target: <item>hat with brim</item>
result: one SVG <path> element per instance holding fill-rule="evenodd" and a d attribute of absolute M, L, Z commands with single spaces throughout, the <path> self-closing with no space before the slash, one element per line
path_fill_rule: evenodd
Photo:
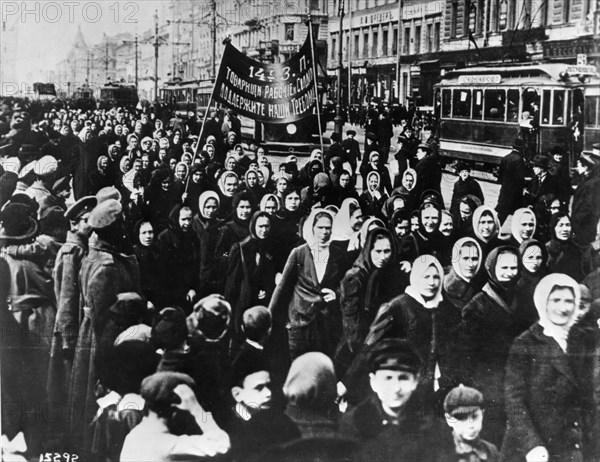
<path fill-rule="evenodd" d="M 346 131 L 346 135 L 349 136 L 354 136 L 356 135 L 356 131 L 352 129 L 350 129 Z"/>
<path fill-rule="evenodd" d="M 330 140 L 335 142 L 339 142 L 341 139 L 341 137 L 339 133 L 335 132 L 333 132 L 330 137 Z"/>
<path fill-rule="evenodd" d="M 6 207 L 10 204 L 16 203 L 26 205 L 28 209 L 29 213 L 32 217 L 36 217 L 39 209 L 39 204 L 36 199 L 23 192 L 15 192 L 10 198 L 8 202 L 3 206 Z"/>
<path fill-rule="evenodd" d="M 420 143 L 422 144 L 419 144 L 418 149 L 425 150 L 423 151 L 431 152 L 432 148 L 429 144 L 424 143 Z"/>
<path fill-rule="evenodd" d="M 0 213 L 0 239 L 8 239 L 12 241 L 26 241 L 31 239 L 37 235 L 38 231 L 38 223 L 29 213 L 27 205 L 20 203 L 9 203 Z"/>
<path fill-rule="evenodd" d="M 65 176 L 55 181 L 52 187 L 52 192 L 56 194 L 56 193 L 70 189 L 70 176 Z"/>
<path fill-rule="evenodd" d="M 523 140 L 520 138 L 516 138 L 513 142 L 512 147 L 513 149 L 518 150 L 523 150 L 525 147 Z"/>
<path fill-rule="evenodd" d="M 2 167 L 4 168 L 5 172 L 11 172 L 16 173 L 18 174 L 21 168 L 21 163 L 18 157 L 11 157 L 10 158 L 6 158 L 2 163 Z"/>
<path fill-rule="evenodd" d="M 113 199 L 121 202 L 122 196 L 118 189 L 113 186 L 108 186 L 103 188 L 102 188 L 96 193 L 96 197 L 98 204 L 107 200 Z"/>
<path fill-rule="evenodd" d="M 536 155 L 535 155 L 531 163 L 533 167 L 534 166 L 544 169 L 548 169 L 549 163 L 549 158 L 543 155 L 539 154 L 538 154 Z"/>
<path fill-rule="evenodd" d="M 98 203 L 97 197 L 93 196 L 86 196 L 81 198 L 69 207 L 64 214 L 66 218 L 72 221 L 76 221 L 82 216 L 86 213 L 94 209 Z"/>
<path fill-rule="evenodd" d="M 377 141 L 377 135 L 375 133 L 371 132 L 367 132 L 365 136 L 366 138 L 367 139 L 373 141 Z"/>
<path fill-rule="evenodd" d="M 580 156 L 579 160 L 588 165 L 592 167 L 596 165 L 600 164 L 600 155 L 595 155 L 593 151 L 583 151 Z"/>

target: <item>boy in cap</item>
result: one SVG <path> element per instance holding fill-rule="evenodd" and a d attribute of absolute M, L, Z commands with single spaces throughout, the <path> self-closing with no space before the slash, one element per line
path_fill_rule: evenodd
<path fill-rule="evenodd" d="M 444 401 L 444 409 L 446 422 L 452 429 L 452 438 L 442 438 L 442 449 L 438 455 L 438 460 L 450 460 L 460 462 L 497 462 L 499 458 L 499 453 L 495 445 L 484 440 L 479 437 L 483 425 L 484 409 L 484 401 L 483 396 L 477 389 L 461 385 L 452 389 L 447 395 Z"/>
<path fill-rule="evenodd" d="M 387 339 L 374 344 L 368 354 L 369 377 L 371 387 L 375 394 L 364 401 L 343 416 L 340 425 L 340 432 L 360 441 L 358 453 L 354 460 L 375 462 L 423 460 L 423 454 L 426 453 L 431 432 L 415 400 L 411 398 L 418 386 L 422 361 L 420 355 L 408 341 L 397 339 Z"/>
<path fill-rule="evenodd" d="M 467 162 L 459 161 L 456 166 L 455 172 L 458 176 L 458 178 L 454 185 L 450 208 L 450 212 L 454 218 L 459 215 L 459 204 L 463 196 L 472 195 L 478 198 L 483 205 L 484 201 L 484 198 L 481 187 L 477 181 L 471 177 L 471 167 Z"/>
<path fill-rule="evenodd" d="M 188 375 L 174 372 L 157 372 L 143 380 L 140 393 L 146 404 L 146 414 L 140 423 L 125 438 L 120 458 L 120 462 L 159 462 L 171 460 L 187 460 L 214 457 L 227 453 L 230 446 L 229 436 L 217 425 L 210 413 L 206 412 L 198 402 L 192 388 L 196 385 Z M 179 410 L 187 411 L 191 414 L 202 431 L 203 435 L 174 435 L 169 428 L 169 419 Z"/>

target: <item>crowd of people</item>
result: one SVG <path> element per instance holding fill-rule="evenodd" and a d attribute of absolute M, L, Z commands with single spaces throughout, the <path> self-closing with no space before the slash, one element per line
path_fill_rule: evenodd
<path fill-rule="evenodd" d="M 452 198 L 442 197 L 442 167 L 434 122 L 401 119 L 397 140 L 386 114 L 371 114 L 363 145 L 354 130 L 332 135 L 325 151 L 313 150 L 307 163 L 291 155 L 274 168 L 266 147 L 254 139 L 241 143 L 241 125 L 234 112 L 213 111 L 203 127 L 197 120 L 161 119 L 150 111 L 118 108 L 83 111 L 58 105 L 34 106 L 23 100 L 4 99 L 0 109 L 0 279 L 2 427 L 3 460 L 46 460 L 44 454 L 71 454 L 83 461 L 252 460 L 271 461 L 594 461 L 600 459 L 600 263 L 596 241 L 600 210 L 600 149 L 579 153 L 574 176 L 560 139 L 551 151 L 526 159 L 521 138 L 499 167 L 500 197 L 487 197 L 465 161 L 456 164 Z M 500 233 L 511 215 L 510 235 Z"/>

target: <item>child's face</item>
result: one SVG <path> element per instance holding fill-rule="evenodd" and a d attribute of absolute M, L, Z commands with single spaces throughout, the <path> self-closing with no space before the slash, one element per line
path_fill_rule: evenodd
<path fill-rule="evenodd" d="M 459 419 L 446 414 L 446 422 L 453 430 L 455 434 L 461 441 L 470 442 L 475 440 L 478 438 L 482 428 L 483 420 L 483 412 L 480 408 L 471 413 L 465 418 Z"/>
<path fill-rule="evenodd" d="M 409 372 L 392 370 L 380 370 L 370 374 L 370 381 L 371 387 L 378 397 L 384 407 L 396 412 L 400 410 L 407 402 L 418 385 L 418 376 Z"/>
<path fill-rule="evenodd" d="M 239 403 L 244 404 L 247 408 L 256 409 L 267 409 L 271 407 L 272 397 L 270 375 L 268 371 L 260 371 L 249 375 L 244 380 L 243 387 L 233 387 L 232 392 L 235 400 Z"/>

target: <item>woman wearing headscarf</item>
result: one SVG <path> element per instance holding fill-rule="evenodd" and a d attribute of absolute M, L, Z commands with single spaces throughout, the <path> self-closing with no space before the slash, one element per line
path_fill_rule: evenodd
<path fill-rule="evenodd" d="M 456 215 L 453 214 L 454 222 L 454 228 L 457 239 L 468 236 L 473 236 L 473 215 L 475 211 L 481 204 L 480 200 L 476 196 L 468 195 L 463 197 L 459 200 Z"/>
<path fill-rule="evenodd" d="M 187 194 L 184 202 L 189 205 L 195 216 L 198 212 L 198 201 L 202 192 L 212 189 L 208 181 L 206 173 L 201 164 L 194 164 L 190 170 L 190 180 L 187 186 Z"/>
<path fill-rule="evenodd" d="M 332 240 L 345 251 L 353 251 L 360 249 L 359 234 L 363 221 L 364 216 L 359 203 L 356 199 L 348 198 L 342 203 L 339 211 L 335 216 L 332 229 Z"/>
<path fill-rule="evenodd" d="M 345 199 L 352 198 L 358 200 L 359 196 L 354 186 L 352 175 L 346 170 L 344 170 L 340 173 L 338 185 L 334 187 L 334 201 L 335 205 L 340 206 Z"/>
<path fill-rule="evenodd" d="M 218 179 L 218 192 L 220 200 L 219 214 L 219 218 L 228 219 L 233 211 L 233 199 L 239 188 L 239 177 L 233 171 L 224 171 Z"/>
<path fill-rule="evenodd" d="M 196 234 L 199 241 L 200 247 L 199 258 L 200 262 L 199 277 L 199 298 L 202 298 L 213 293 L 216 293 L 220 285 L 218 272 L 215 263 L 216 247 L 223 221 L 217 217 L 220 203 L 218 194 L 213 191 L 204 191 L 200 196 L 198 202 L 198 206 L 199 212 L 194 216 L 192 227 Z"/>
<path fill-rule="evenodd" d="M 151 219 L 156 235 L 169 226 L 169 215 L 175 204 L 179 203 L 182 197 L 178 197 L 174 187 L 172 175 L 169 169 L 162 168 L 155 171 L 153 174 L 145 196 L 146 205 L 146 209 Z"/>
<path fill-rule="evenodd" d="M 244 189 L 253 193 L 257 201 L 261 200 L 265 194 L 265 188 L 260 184 L 258 172 L 253 170 L 247 170 L 244 176 Z"/>
<path fill-rule="evenodd" d="M 75 156 L 74 154 L 73 192 L 75 200 L 90 194 L 88 178 L 90 174 L 97 166 L 97 161 L 102 151 L 104 152 L 105 147 L 101 147 L 99 143 L 94 139 L 89 127 L 84 127 L 77 135 L 79 141 L 74 148 Z"/>
<path fill-rule="evenodd" d="M 189 171 L 190 169 L 185 162 L 178 162 L 175 167 L 173 174 L 173 188 L 177 197 L 182 198 L 185 191 L 188 180 Z"/>
<path fill-rule="evenodd" d="M 486 410 L 486 426 L 483 438 L 495 444 L 500 444 L 504 433 L 505 419 L 503 393 L 503 387 L 506 364 L 510 348 L 514 340 L 529 327 L 520 317 L 515 301 L 515 290 L 519 275 L 519 257 L 518 250 L 511 246 L 500 246 L 491 251 L 485 261 L 485 269 L 488 275 L 488 281 L 483 288 L 463 309 L 459 337 L 460 341 L 459 350 L 463 349 L 461 363 L 463 383 L 471 385 L 483 393 L 490 402 Z"/>
<path fill-rule="evenodd" d="M 419 205 L 415 187 L 417 182 L 417 174 L 415 170 L 411 168 L 407 168 L 404 172 L 402 176 L 402 181 L 400 186 L 396 188 L 392 191 L 392 196 L 397 195 L 405 196 L 406 204 L 407 209 L 412 212 Z"/>
<path fill-rule="evenodd" d="M 376 227 L 368 233 L 366 241 L 358 257 L 351 268 L 346 273 L 340 284 L 341 295 L 340 300 L 344 334 L 336 353 L 336 359 L 338 363 L 338 374 L 341 374 L 361 350 L 372 322 L 380 306 L 403 292 L 408 282 L 404 280 L 396 261 L 394 240 L 390 232 L 384 228 Z"/>
<path fill-rule="evenodd" d="M 474 284 L 474 280 L 482 264 L 482 249 L 474 238 L 465 237 L 458 240 L 452 248 L 451 269 L 444 279 L 443 286 L 443 290 L 444 298 L 461 314 L 462 308 L 471 300 L 478 290 L 478 287 Z"/>
<path fill-rule="evenodd" d="M 278 196 L 271 194 L 265 194 L 260 201 L 259 210 L 267 212 L 271 216 L 275 215 L 279 210 L 281 208 L 280 203 Z"/>
<path fill-rule="evenodd" d="M 343 163 L 342 158 L 338 156 L 335 156 L 330 159 L 330 163 L 328 173 L 331 180 L 334 188 L 337 188 L 339 185 L 339 179 L 343 171 Z"/>
<path fill-rule="evenodd" d="M 380 174 L 376 171 L 372 171 L 368 173 L 366 181 L 367 187 L 365 191 L 360 195 L 359 200 L 362 209 L 365 215 L 371 216 L 375 216 L 382 219 L 384 218 L 382 211 L 382 208 L 389 197 L 383 191 L 381 184 Z"/>
<path fill-rule="evenodd" d="M 574 242 L 572 235 L 571 219 L 566 212 L 560 212 L 552 217 L 550 224 L 550 230 L 552 234 L 552 239 L 546 243 L 546 249 L 548 253 L 548 272 L 558 272 L 566 274 L 570 276 L 577 281 L 581 281 L 594 269 L 591 246 L 582 246 Z"/>
<path fill-rule="evenodd" d="M 237 192 L 233 198 L 232 205 L 233 210 L 230 219 L 221 227 L 215 250 L 215 263 L 218 269 L 219 279 L 221 280 L 219 293 L 224 290 L 225 284 L 224 278 L 227 270 L 227 264 L 231 248 L 236 242 L 240 242 L 246 238 L 250 233 L 249 224 L 256 207 L 254 196 L 247 191 Z"/>
<path fill-rule="evenodd" d="M 278 210 L 272 218 L 272 226 L 271 237 L 273 244 L 277 249 L 278 267 L 278 271 L 282 271 L 289 255 L 294 248 L 304 242 L 300 235 L 299 228 L 300 221 L 303 215 L 303 211 L 300 207 L 300 193 L 298 189 L 289 189 L 284 195 L 282 207 Z"/>
<path fill-rule="evenodd" d="M 156 243 L 156 237 L 153 226 L 149 220 L 145 219 L 141 219 L 135 224 L 134 231 L 134 237 L 137 241 L 133 248 L 138 264 L 140 272 L 140 276 L 141 294 L 156 307 L 160 307 L 160 267 L 159 252 Z"/>
<path fill-rule="evenodd" d="M 405 261 L 410 263 L 415 260 L 418 256 L 428 254 L 432 255 L 439 259 L 442 253 L 442 247 L 445 241 L 444 237 L 439 230 L 439 226 L 441 217 L 441 210 L 434 204 L 423 204 L 419 210 L 418 214 L 419 222 L 419 229 L 413 232 L 406 238 L 401 243 L 399 251 L 401 263 Z"/>
<path fill-rule="evenodd" d="M 391 194 L 392 190 L 390 175 L 388 168 L 382 163 L 380 154 L 375 150 L 368 155 L 368 162 L 360 166 L 360 172 L 363 179 L 363 190 L 368 190 L 368 177 L 371 172 L 378 172 L 380 179 L 380 187 L 381 191 Z M 363 161 L 367 158 L 366 153 Z"/>
<path fill-rule="evenodd" d="M 545 246 L 539 241 L 532 239 L 528 239 L 521 244 L 519 248 L 520 260 L 520 277 L 517 283 L 515 297 L 515 302 L 519 309 L 517 313 L 527 324 L 531 325 L 538 320 L 538 316 L 534 303 L 534 292 L 539 282 L 547 273 L 546 269 L 548 256 Z"/>
<path fill-rule="evenodd" d="M 292 250 L 283 271 L 281 281 L 277 286 L 269 305 L 274 320 L 288 316 L 287 330 L 289 350 L 292 360 L 300 355 L 309 351 L 320 351 L 331 356 L 341 334 L 341 322 L 339 308 L 339 284 L 343 276 L 343 253 L 338 247 L 330 245 L 333 219 L 330 213 L 322 209 L 313 209 L 304 226 L 306 243 Z"/>
<path fill-rule="evenodd" d="M 498 237 L 500 230 L 500 223 L 496 211 L 490 207 L 483 204 L 474 211 L 472 220 L 473 226 L 473 236 L 477 241 L 481 247 L 482 251 L 482 259 L 484 262 L 491 250 L 505 243 Z"/>
<path fill-rule="evenodd" d="M 303 189 L 301 193 L 303 210 L 309 210 L 316 207 L 323 208 L 334 203 L 333 189 L 329 176 L 323 172 L 318 172 L 313 179 L 312 188 L 307 187 Z"/>
<path fill-rule="evenodd" d="M 308 187 L 312 184 L 312 180 L 316 173 L 324 171 L 323 164 L 323 157 L 321 149 L 314 149 L 311 153 L 309 160 L 299 172 L 298 185 L 301 188 Z"/>
<path fill-rule="evenodd" d="M 225 288 L 225 298 L 232 304 L 233 318 L 233 327 L 237 338 L 243 338 L 242 323 L 243 314 L 247 309 L 257 305 L 268 306 L 275 288 L 275 276 L 277 272 L 276 260 L 269 237 L 271 229 L 271 217 L 266 211 L 257 211 L 253 215 L 249 225 L 250 235 L 240 242 L 232 245 L 228 261 L 227 280 Z"/>
<path fill-rule="evenodd" d="M 365 342 L 367 347 L 385 338 L 398 338 L 410 341 L 419 352 L 425 363 L 420 379 L 423 404 L 435 406 L 435 393 L 440 389 L 445 389 L 454 382 L 453 356 L 456 328 L 460 322 L 460 314 L 443 300 L 442 287 L 444 272 L 440 263 L 433 255 L 422 255 L 413 262 L 409 285 L 402 294 L 381 306 L 371 326 Z"/>
<path fill-rule="evenodd" d="M 109 162 L 109 157 L 102 155 L 98 157 L 96 169 L 90 173 L 88 180 L 89 182 L 89 189 L 91 194 L 94 195 L 101 189 L 105 187 L 115 185 L 115 179 L 111 174 Z"/>
<path fill-rule="evenodd" d="M 509 462 L 534 461 L 588 461 L 597 460 L 589 452 L 598 436 L 590 425 L 588 404 L 591 400 L 572 367 L 573 358 L 566 346 L 569 332 L 576 320 L 580 296 L 579 284 L 567 275 L 554 273 L 542 278 L 535 291 L 534 299 L 540 320 L 519 337 L 512 346 L 507 364 L 505 387 L 506 407 L 508 420 L 506 434 L 501 450 L 501 460 Z"/>
<path fill-rule="evenodd" d="M 533 238 L 536 228 L 536 217 L 533 211 L 528 208 L 520 208 L 514 212 L 511 224 L 511 236 L 507 242 L 507 244 L 512 245 L 517 248 L 526 240 Z"/>

